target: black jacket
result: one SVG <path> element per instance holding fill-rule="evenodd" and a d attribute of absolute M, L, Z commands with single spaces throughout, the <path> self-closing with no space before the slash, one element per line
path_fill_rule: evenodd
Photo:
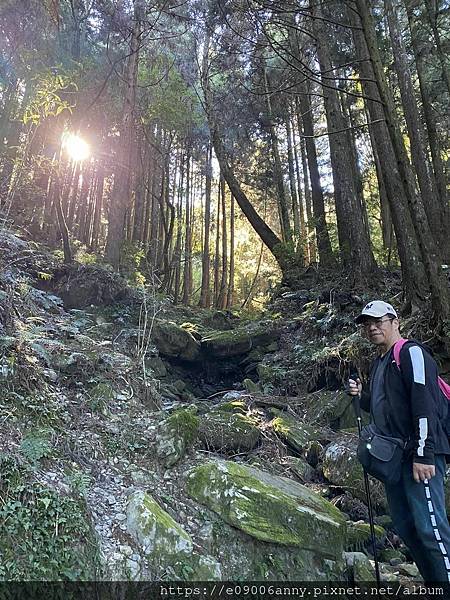
<path fill-rule="evenodd" d="M 408 441 L 408 448 L 414 457 L 414 462 L 425 464 L 434 464 L 434 454 L 441 454 L 450 455 L 450 447 L 446 427 L 448 408 L 448 402 L 441 393 L 438 384 L 438 369 L 435 361 L 427 348 L 418 342 L 411 340 L 402 347 L 400 354 L 400 370 L 396 364 L 393 355 L 393 349 L 390 350 L 390 360 L 386 367 L 384 381 L 386 421 L 390 428 L 390 434 Z M 361 407 L 370 413 L 370 393 L 363 392 L 361 399 Z M 370 370 L 372 376 L 374 364 Z"/>

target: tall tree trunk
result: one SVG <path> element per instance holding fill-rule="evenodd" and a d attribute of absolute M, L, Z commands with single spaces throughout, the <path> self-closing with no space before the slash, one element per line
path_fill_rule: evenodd
<path fill-rule="evenodd" d="M 142 31 L 143 0 L 134 0 L 134 24 L 131 37 L 130 50 L 125 77 L 126 88 L 120 132 L 121 136 L 119 158 L 116 167 L 113 191 L 111 195 L 108 234 L 105 252 L 107 259 L 112 266 L 117 269 L 120 261 L 120 249 L 124 234 L 125 215 L 129 203 L 133 164 L 133 152 L 135 133 L 135 116 L 136 90 L 139 56 L 141 29 Z"/>
<path fill-rule="evenodd" d="M 231 193 L 230 208 L 230 252 L 229 275 L 227 298 L 226 307 L 230 309 L 233 305 L 234 297 L 234 286 L 235 264 L 235 199 Z"/>
<path fill-rule="evenodd" d="M 310 182 L 310 176 L 307 161 L 305 138 L 302 136 L 302 132 L 299 132 L 300 140 L 300 150 L 303 176 L 306 219 L 306 230 L 307 234 L 309 259 L 310 263 L 317 263 L 317 247 L 314 223 Z M 301 125 L 300 120 L 299 121 L 299 125 Z"/>
<path fill-rule="evenodd" d="M 310 102 L 310 97 L 305 85 L 302 85 L 300 94 L 297 98 L 298 103 L 297 108 L 298 126 L 299 132 L 302 131 L 302 122 L 304 134 L 306 138 L 306 149 L 311 185 L 313 212 L 313 216 L 315 227 L 318 253 L 320 264 L 324 267 L 330 267 L 335 265 L 335 259 L 333 254 L 325 216 L 325 206 L 322 186 L 321 185 L 316 148 L 314 138 L 314 131 L 312 115 L 312 110 Z"/>
<path fill-rule="evenodd" d="M 327 85 L 323 90 L 329 135 L 329 139 L 333 178 L 339 242 L 342 261 L 344 267 L 353 271 L 355 279 L 362 281 L 367 278 L 371 278 L 376 271 L 376 266 L 366 229 L 362 227 L 363 217 L 354 182 L 354 169 L 351 164 L 352 156 L 340 103 L 338 91 L 329 82 L 334 70 L 331 63 L 330 54 L 327 39 L 327 32 L 323 26 L 321 6 L 316 0 L 311 0 L 311 11 L 313 18 L 313 28 L 316 41 L 319 63 L 322 77 Z"/>
<path fill-rule="evenodd" d="M 183 288 L 182 303 L 187 306 L 190 301 L 192 293 L 192 239 L 190 198 L 191 194 L 191 179 L 190 162 L 191 158 L 190 151 L 190 147 L 188 146 L 186 162 L 186 191 L 185 214 L 185 237 L 183 281 Z"/>
<path fill-rule="evenodd" d="M 441 65 L 442 79 L 446 86 L 448 94 L 450 95 L 450 73 L 448 61 L 448 47 L 445 51 L 441 37 L 438 27 L 437 18 L 437 0 L 424 0 L 426 11 L 433 36 L 437 54 Z M 446 6 L 446 10 L 448 11 L 448 6 Z"/>
<path fill-rule="evenodd" d="M 209 78 L 208 56 L 209 40 L 207 35 L 205 42 L 204 57 L 201 77 L 205 103 L 205 108 L 214 149 L 221 171 L 230 190 L 250 224 L 263 242 L 271 252 L 276 260 L 284 276 L 289 274 L 295 262 L 283 246 L 282 242 L 278 237 L 258 213 L 242 189 L 229 163 L 225 147 L 222 141 L 215 112 Z"/>
<path fill-rule="evenodd" d="M 448 263 L 450 259 L 450 237 L 447 233 L 450 229 L 450 208 L 447 187 L 446 169 L 444 165 L 442 143 L 438 133 L 438 127 L 436 119 L 436 112 L 433 105 L 431 92 L 427 74 L 429 67 L 427 60 L 428 56 L 432 51 L 432 46 L 426 35 L 424 28 L 420 26 L 415 18 L 411 0 L 404 0 L 407 14 L 413 50 L 421 95 L 423 111 L 427 131 L 437 193 L 439 198 L 442 229 L 441 244 L 444 256 L 444 261 Z"/>
<path fill-rule="evenodd" d="M 297 182 L 298 213 L 299 225 L 299 232 L 300 240 L 303 245 L 303 253 L 305 257 L 305 262 L 311 263 L 311 252 L 309 246 L 310 240 L 305 217 L 305 205 L 306 191 L 310 194 L 309 185 L 307 191 L 307 182 L 305 178 L 305 183 L 304 192 L 302 189 L 302 183 L 299 158 L 297 146 L 301 139 L 299 135 L 297 140 L 295 133 L 295 123 L 291 121 L 292 141 L 294 158 L 295 170 Z M 310 207 L 311 209 L 311 200 L 309 196 Z"/>
<path fill-rule="evenodd" d="M 290 222 L 288 205 L 284 186 L 283 173 L 280 156 L 278 140 L 273 119 L 273 114 L 271 100 L 271 94 L 269 80 L 265 66 L 263 73 L 264 80 L 267 115 L 274 163 L 273 168 L 274 176 L 277 192 L 277 198 L 279 210 L 281 231 L 283 241 L 290 243 L 292 240 L 292 235 Z"/>
<path fill-rule="evenodd" d="M 220 274 L 220 225 L 221 203 L 221 190 L 223 178 L 222 173 L 218 184 L 217 195 L 216 224 L 215 222 L 216 231 L 215 242 L 214 265 L 214 274 L 213 291 L 214 305 L 217 309 L 218 305 L 220 287 L 220 280 L 219 282 Z"/>
<path fill-rule="evenodd" d="M 295 172 L 294 159 L 292 135 L 292 129 L 289 112 L 285 119 L 286 134 L 288 153 L 288 166 L 290 190 L 292 203 L 292 210 L 294 226 L 294 234 L 296 239 L 296 243 L 299 244 L 299 248 L 295 251 L 301 255 L 304 258 L 305 239 L 300 239 L 300 218 L 299 203 L 295 178 Z"/>
<path fill-rule="evenodd" d="M 100 225 L 102 210 L 103 195 L 104 185 L 104 172 L 103 167 L 100 163 L 97 168 L 97 181 L 95 203 L 95 207 L 93 221 L 92 233 L 91 250 L 95 252 L 98 248 L 99 244 L 100 229 Z"/>
<path fill-rule="evenodd" d="M 415 97 L 415 93 L 412 83 L 408 59 L 399 28 L 398 17 L 398 0 L 384 0 L 385 9 L 387 13 L 391 43 L 393 52 L 395 69 L 397 76 L 410 143 L 410 151 L 422 198 L 427 200 L 424 204 L 429 224 L 432 234 L 438 242 L 440 248 L 442 247 L 444 236 L 448 231 L 444 233 L 441 228 L 440 202 L 436 194 L 436 185 L 429 166 L 426 150 L 426 139 Z"/>
<path fill-rule="evenodd" d="M 63 243 L 64 261 L 67 264 L 72 262 L 73 258 L 70 243 L 69 237 L 69 233 L 62 208 L 61 199 L 61 195 L 59 177 L 56 173 L 54 180 L 54 188 L 55 196 L 54 201 L 56 206 L 56 210 L 58 221 L 60 231 Z"/>
<path fill-rule="evenodd" d="M 374 23 L 369 7 L 364 0 L 356 0 L 356 4 L 360 17 L 378 89 L 383 105 L 383 109 L 390 138 L 395 155 L 398 170 L 400 174 L 421 253 L 421 261 L 424 265 L 431 295 L 432 305 L 436 318 L 446 319 L 449 315 L 450 303 L 448 287 L 442 272 L 437 245 L 433 240 L 422 201 L 414 186 L 414 179 L 403 142 L 401 131 L 395 113 L 395 106 L 387 84 L 377 42 Z"/>
<path fill-rule="evenodd" d="M 223 309 L 226 307 L 227 289 L 228 262 L 227 235 L 226 201 L 225 179 L 221 178 L 220 185 L 221 208 L 222 214 L 222 246 L 221 259 L 222 257 L 221 266 L 221 276 L 218 299 L 217 304 L 219 309 Z"/>
<path fill-rule="evenodd" d="M 212 145 L 210 141 L 207 146 L 206 157 L 206 170 L 205 189 L 204 232 L 202 259 L 202 272 L 201 291 L 200 295 L 199 306 L 204 308 L 209 307 L 210 303 L 210 237 L 211 215 L 211 199 L 212 177 Z"/>
<path fill-rule="evenodd" d="M 369 53 L 364 34 L 360 31 L 361 21 L 351 9 L 348 13 L 352 24 L 355 28 L 353 34 L 362 87 L 366 100 L 366 104 L 372 125 L 368 126 L 374 143 L 374 148 L 380 164 L 380 174 L 383 178 L 397 241 L 398 252 L 402 270 L 404 287 L 408 302 L 412 305 L 418 305 L 425 299 L 427 286 L 425 271 L 421 259 L 421 254 L 411 216 L 402 180 L 393 147 L 385 121 L 383 108 L 373 69 L 372 63 L 367 59 Z"/>

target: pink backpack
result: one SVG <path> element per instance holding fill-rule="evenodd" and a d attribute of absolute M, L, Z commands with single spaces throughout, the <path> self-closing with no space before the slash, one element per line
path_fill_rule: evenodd
<path fill-rule="evenodd" d="M 410 340 L 403 338 L 401 338 L 394 344 L 393 349 L 393 354 L 395 362 L 398 368 L 400 368 L 400 353 L 405 343 L 406 343 Z M 450 402 L 450 385 L 446 382 L 440 377 L 438 377 L 438 384 L 441 391 L 445 398 Z"/>

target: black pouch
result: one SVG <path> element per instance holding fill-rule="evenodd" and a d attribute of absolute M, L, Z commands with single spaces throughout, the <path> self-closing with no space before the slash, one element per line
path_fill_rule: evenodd
<path fill-rule="evenodd" d="M 381 435 L 373 425 L 367 425 L 362 429 L 357 450 L 357 456 L 364 469 L 372 476 L 386 484 L 395 484 L 400 480 L 402 472 L 402 464 L 404 459 L 406 442 L 399 438 L 392 437 Z"/>

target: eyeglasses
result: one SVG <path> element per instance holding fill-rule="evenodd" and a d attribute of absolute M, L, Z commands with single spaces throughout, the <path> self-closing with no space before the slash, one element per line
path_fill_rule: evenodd
<path fill-rule="evenodd" d="M 372 326 L 374 326 L 379 329 L 382 328 L 384 322 L 392 321 L 395 320 L 391 318 L 387 318 L 385 319 L 379 319 L 367 321 L 361 324 L 360 327 L 363 329 L 368 329 Z"/>

